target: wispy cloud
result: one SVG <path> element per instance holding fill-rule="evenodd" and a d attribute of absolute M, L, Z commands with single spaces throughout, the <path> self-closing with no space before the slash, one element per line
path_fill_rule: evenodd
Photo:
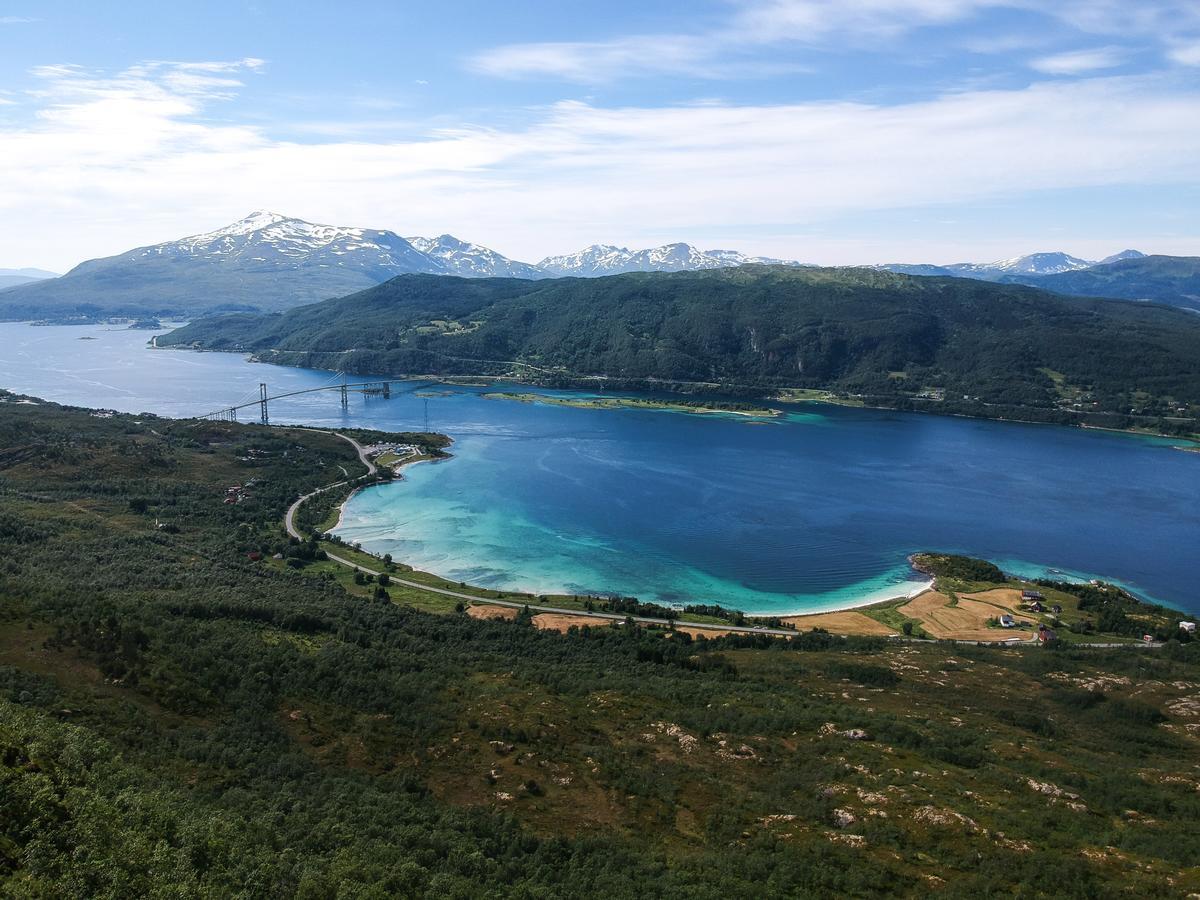
<path fill-rule="evenodd" d="M 707 78 L 770 74 L 805 67 L 794 62 L 783 64 L 744 56 L 755 47 L 787 41 L 815 44 L 833 35 L 881 39 L 925 25 L 954 21 L 992 4 L 995 0 L 739 0 L 730 18 L 719 27 L 693 33 L 670 33 L 626 36 L 604 41 L 523 43 L 503 46 L 480 53 L 468 62 L 473 69 L 498 77 L 552 76 L 581 83 L 598 83 L 629 75 L 667 72 Z"/>
<path fill-rule="evenodd" d="M 718 27 L 688 31 L 627 35 L 607 40 L 510 44 L 486 50 L 467 61 L 470 68 L 496 77 L 513 78 L 549 77 L 582 83 L 602 83 L 622 78 L 667 73 L 709 78 L 769 74 L 780 70 L 780 64 L 763 58 L 762 47 L 787 44 L 803 48 L 829 45 L 885 47 L 916 30 L 966 23 L 988 10 L 1008 10 L 1077 35 L 1099 35 L 1168 48 L 1167 58 L 1181 63 L 1193 57 L 1189 45 L 1180 50 L 1169 50 L 1180 41 L 1200 36 L 1200 4 L 1190 0 L 977 0 L 731 0 L 730 14 Z M 960 41 L 964 47 L 982 52 L 1029 48 L 1054 40 L 1043 28 L 1040 36 L 1033 30 L 1003 35 L 978 34 Z M 1060 54 L 1063 66 L 1082 66 L 1089 60 L 1080 52 Z M 1108 68 L 1094 54 L 1092 70 Z M 1116 48 L 1105 48 L 1113 58 Z"/>
<path fill-rule="evenodd" d="M 1200 39 L 1190 42 L 1182 42 L 1177 44 L 1170 49 L 1169 54 L 1172 59 L 1180 65 L 1191 66 L 1200 66 Z"/>
<path fill-rule="evenodd" d="M 1124 63 L 1128 54 L 1119 47 L 1101 47 L 1060 53 L 1037 58 L 1030 63 L 1031 68 L 1044 74 L 1057 75 L 1076 75 L 1114 68 Z"/>
<path fill-rule="evenodd" d="M 29 24 L 38 21 L 37 19 L 31 17 L 13 16 L 0 16 L 0 26 L 6 25 L 25 24 Z"/>
<path fill-rule="evenodd" d="M 606 81 L 630 72 L 677 72 L 705 76 L 712 74 L 708 66 L 714 50 L 713 40 L 709 38 L 673 35 L 645 35 L 600 42 L 550 42 L 507 45 L 487 51 L 475 57 L 470 64 L 473 69 L 493 76 L 508 77 L 551 75 L 571 81 L 590 83 Z"/>
<path fill-rule="evenodd" d="M 18 257 L 68 265 L 76 259 L 44 260 L 45 234 L 57 234 L 63 244 L 110 252 L 214 225 L 258 206 L 282 209 L 308 218 L 407 229 L 470 227 L 472 237 L 525 257 L 603 239 L 628 240 L 634 228 L 676 235 L 731 233 L 757 227 L 794 228 L 857 212 L 976 200 L 1051 189 L 1156 183 L 1195 184 L 1200 133 L 1179 123 L 1200 121 L 1200 86 L 1152 77 L 1119 77 L 1047 82 L 1019 90 L 964 91 L 896 106 L 844 102 L 773 105 L 702 104 L 659 108 L 605 108 L 574 102 L 549 106 L 522 128 L 490 129 L 465 124 L 402 140 L 366 134 L 304 143 L 278 139 L 259 127 L 214 122 L 210 110 L 230 95 L 244 63 L 228 69 L 153 62 L 109 77 L 69 66 L 43 67 L 37 119 L 0 137 L 0 244 Z"/>

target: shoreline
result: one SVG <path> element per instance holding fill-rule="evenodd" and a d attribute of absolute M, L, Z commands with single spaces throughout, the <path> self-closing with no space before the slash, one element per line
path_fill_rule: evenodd
<path fill-rule="evenodd" d="M 690 605 L 717 605 L 731 612 L 739 612 L 749 620 L 777 619 L 801 626 L 803 618 L 842 613 L 855 612 L 912 600 L 936 589 L 937 577 L 914 566 L 909 555 L 909 569 L 922 577 L 871 591 L 867 595 L 843 601 L 828 601 L 796 610 L 752 611 L 718 601 L 693 598 L 683 602 L 645 601 L 683 613 L 682 607 Z M 499 592 L 535 600 L 540 596 L 548 598 L 576 598 L 586 596 L 602 599 L 606 597 L 620 596 L 622 592 L 588 595 L 567 593 L 561 586 L 547 587 L 491 587 L 477 584 L 464 584 L 466 588 L 481 592 Z M 338 519 L 327 533 L 335 533 L 343 524 L 347 505 L 361 490 L 392 482 L 377 482 L 357 487 L 338 505 Z M 1163 601 L 1142 596 L 1139 592 L 1106 577 L 1102 579 L 1119 586 L 1141 601 L 1178 610 L 1182 615 L 1187 612 Z M 411 571 L 449 583 L 465 583 L 450 576 L 423 569 L 401 560 L 395 560 L 411 567 Z M 400 462 L 395 469 L 422 462 L 442 462 L 452 458 L 452 453 L 440 458 L 426 457 Z M 1064 577 L 1089 579 L 1101 576 L 1063 572 Z M 383 558 L 369 550 L 357 548 L 362 552 L 377 559 Z M 891 592 L 905 584 L 910 585 L 909 589 L 900 593 Z M 490 598 L 478 597 L 478 602 L 487 604 Z M 719 627 L 710 623 L 701 623 L 708 627 Z M 1046 577 L 1046 575 L 1024 576 L 1015 577 Z M 519 572 L 511 575 L 519 579 Z"/>
<path fill-rule="evenodd" d="M 389 466 L 395 475 L 390 481 L 379 481 L 368 484 L 356 486 L 337 507 L 338 517 L 336 522 L 326 533 L 336 532 L 337 528 L 341 527 L 346 505 L 359 493 L 370 488 L 377 487 L 391 483 L 403 482 L 404 478 L 399 470 L 406 466 L 416 465 L 425 462 L 434 463 L 447 461 L 453 458 L 453 454 L 446 452 L 443 457 L 421 456 L 402 460 Z"/>
<path fill-rule="evenodd" d="M 663 603 L 655 600 L 647 601 L 672 608 L 690 605 L 717 605 L 732 612 L 740 612 L 748 619 L 762 619 L 775 618 L 786 620 L 833 613 L 855 611 L 912 599 L 934 589 L 935 580 L 930 576 L 928 581 L 913 581 L 910 589 L 902 593 L 889 593 L 885 596 L 878 595 L 893 588 L 881 588 L 872 595 L 843 602 L 834 601 L 795 611 L 786 610 L 758 612 L 747 611 L 715 601 L 693 598 L 682 603 Z M 548 598 L 577 596 L 560 589 L 498 588 L 475 584 L 465 584 L 467 588 L 481 592 L 496 591 L 511 595 L 528 596 L 531 600 L 541 595 Z M 336 534 L 345 519 L 346 507 L 354 497 L 366 489 L 396 483 L 402 479 L 357 486 L 337 507 L 338 519 L 326 533 Z M 462 584 L 450 576 L 412 566 L 411 571 L 445 581 Z M 427 457 L 400 463 L 396 468 L 425 462 L 444 462 L 452 456 L 441 458 Z M 378 554 L 364 548 L 355 549 L 381 560 Z M 614 592 L 610 595 L 599 594 L 594 596 L 601 599 L 607 596 L 619 596 L 621 592 Z M 478 602 L 487 603 L 489 598 L 480 597 Z M 403 560 L 393 560 L 396 562 L 411 565 Z"/>
<path fill-rule="evenodd" d="M 1142 437 L 1148 437 L 1190 444 L 1200 453 L 1200 435 L 1187 437 L 1136 428 L 1122 428 L 1084 423 L 1052 422 L 1029 419 L 960 412 L 944 412 L 931 409 L 910 409 L 874 404 L 858 398 L 838 399 L 832 391 L 816 388 L 775 387 L 771 388 L 752 388 L 754 402 L 778 402 L 797 406 L 814 403 L 853 408 L 1031 425 L 1038 425 L 1100 431 Z M 507 384 L 544 390 L 568 390 L 572 388 L 547 387 L 543 382 L 525 380 L 518 374 L 511 373 L 503 375 L 466 374 L 448 375 L 424 374 L 404 374 L 392 376 L 398 380 L 430 381 L 467 386 L 490 386 Z M 148 344 L 153 343 L 153 349 L 189 350 L 193 352 L 221 352 L 242 354 L 248 361 L 291 368 L 310 368 L 263 359 L 260 351 L 201 348 L 180 344 L 158 347 L 156 335 Z M 614 379 L 604 375 L 566 375 L 567 380 L 584 389 L 597 383 L 603 384 Z M 618 392 L 635 394 L 641 391 L 654 391 L 654 379 L 643 379 L 644 388 L 617 388 Z M 663 381 L 668 384 L 703 386 L 719 392 L 720 384 L 711 382 Z M 784 398 L 788 392 L 825 395 Z M 679 392 L 681 397 L 704 396 L 704 392 L 696 393 Z M 742 413 L 752 418 L 767 418 L 760 415 Z M 316 367 L 315 371 L 335 371 Z M 721 410 L 703 412 L 735 412 Z M 1193 448 L 1177 447 L 1185 450 Z"/>
<path fill-rule="evenodd" d="M 533 392 L 523 393 L 504 391 L 493 391 L 479 395 L 484 399 L 588 409 L 612 410 L 625 409 L 669 412 L 699 415 L 729 415 L 757 419 L 769 419 L 782 417 L 783 411 L 766 407 L 748 409 L 722 408 L 718 405 L 706 406 L 677 401 L 614 395 L 595 395 L 575 398 L 561 397 Z M 718 404 L 728 401 L 713 401 Z"/>

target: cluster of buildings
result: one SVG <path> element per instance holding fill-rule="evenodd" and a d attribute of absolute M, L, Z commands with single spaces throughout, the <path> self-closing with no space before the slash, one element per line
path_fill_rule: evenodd
<path fill-rule="evenodd" d="M 419 456 L 422 452 L 420 448 L 411 444 L 375 444 L 364 448 L 367 456 L 379 463 L 380 457 L 391 456 L 386 465 L 396 468 L 411 457 Z"/>
<path fill-rule="evenodd" d="M 227 488 L 226 495 L 223 502 L 226 504 L 233 504 L 240 503 L 250 498 L 249 489 L 257 483 L 258 479 L 251 479 L 243 485 L 233 485 Z"/>

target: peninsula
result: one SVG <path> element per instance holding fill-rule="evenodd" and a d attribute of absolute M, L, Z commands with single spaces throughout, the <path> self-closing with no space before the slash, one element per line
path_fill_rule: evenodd
<path fill-rule="evenodd" d="M 910 276 L 871 269 L 830 269 L 745 266 L 696 272 L 626 274 L 596 279 L 465 279 L 446 276 L 404 275 L 359 293 L 270 316 L 239 314 L 200 320 L 158 338 L 157 345 L 243 352 L 267 362 L 356 373 L 424 373 L 442 376 L 475 376 L 555 387 L 739 397 L 760 408 L 767 398 L 828 396 L 855 404 L 956 415 L 1150 431 L 1184 437 L 1200 434 L 1200 317 L 1179 309 L 1119 301 L 1067 297 L 1028 287 L 955 278 Z"/>

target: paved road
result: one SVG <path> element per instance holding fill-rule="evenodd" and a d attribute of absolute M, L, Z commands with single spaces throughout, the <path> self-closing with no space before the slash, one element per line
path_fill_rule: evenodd
<path fill-rule="evenodd" d="M 800 633 L 798 630 L 751 626 L 681 622 L 652 617 L 630 616 L 624 614 L 581 610 L 531 604 L 527 602 L 487 598 L 397 577 L 388 573 L 391 583 L 462 600 L 520 609 L 527 607 L 532 611 L 619 621 L 630 619 L 640 624 L 685 626 L 691 628 L 724 632 L 759 634 L 793 637 Z M 287 510 L 284 522 L 288 534 L 303 541 L 304 537 L 294 526 L 294 517 L 300 506 L 309 499 L 326 491 L 346 485 L 349 481 L 341 481 L 300 496 Z M 368 457 L 363 447 L 351 437 L 335 432 L 323 432 L 335 435 L 350 443 L 367 469 L 367 475 L 375 474 L 378 468 Z M 369 574 L 380 575 L 379 570 L 365 567 L 327 550 L 328 558 L 347 567 Z M 1101 643 L 1078 644 L 1073 645 L 1098 648 L 1130 647 L 1157 648 L 1161 643 L 1152 642 L 1135 644 Z M 1029 639 L 1001 642 L 956 641 L 942 641 L 942 643 L 994 645 L 1014 643 L 1028 645 L 1037 643 Z M 893 640 L 911 643 L 939 643 L 919 638 L 903 638 L 896 636 Z"/>

